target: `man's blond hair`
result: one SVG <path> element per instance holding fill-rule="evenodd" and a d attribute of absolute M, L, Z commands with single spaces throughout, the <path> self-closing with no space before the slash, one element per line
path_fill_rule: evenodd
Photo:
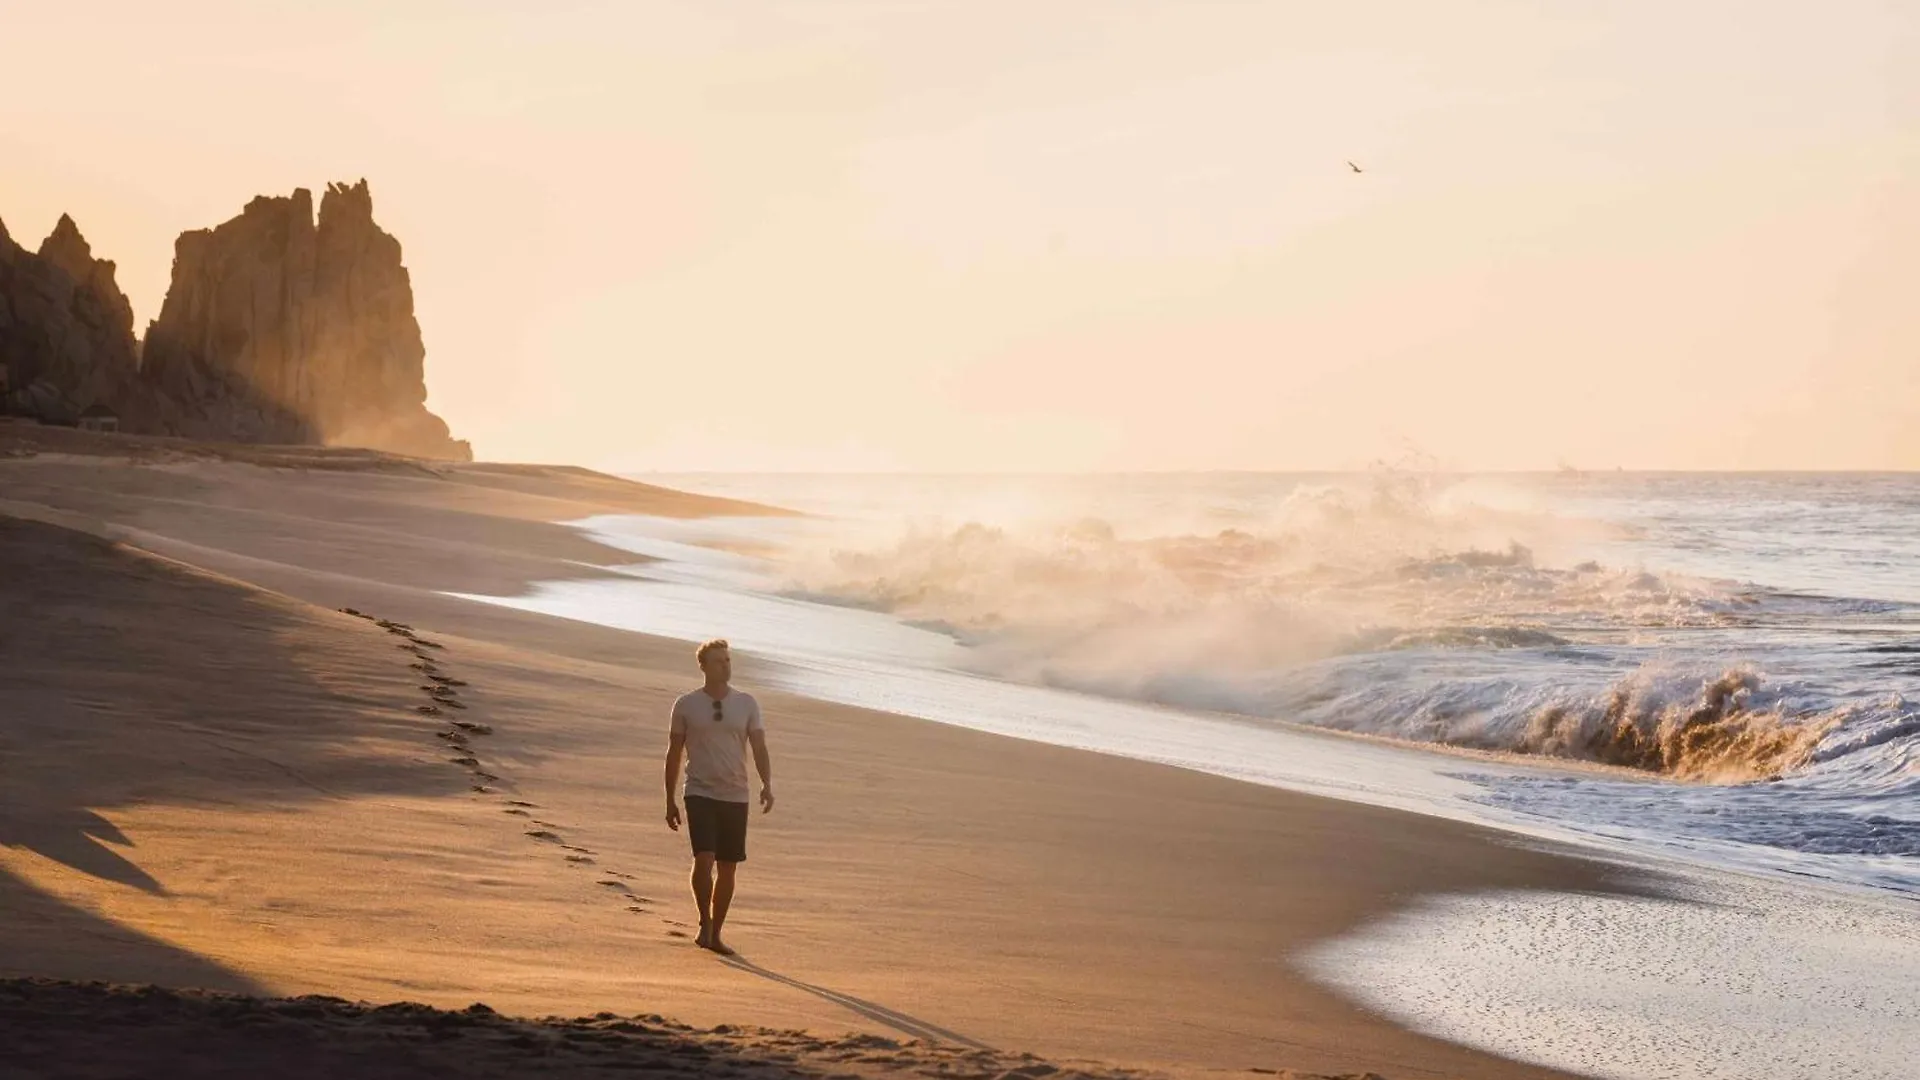
<path fill-rule="evenodd" d="M 715 638 L 698 645 L 695 655 L 696 661 L 703 669 L 708 655 L 712 652 L 719 649 L 730 649 L 729 643 L 724 639 Z"/>

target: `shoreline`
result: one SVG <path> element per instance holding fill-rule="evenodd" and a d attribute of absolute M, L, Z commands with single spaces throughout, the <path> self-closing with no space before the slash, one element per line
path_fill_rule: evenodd
<path fill-rule="evenodd" d="M 888 581 L 852 582 L 844 595 L 817 596 L 804 584 L 794 592 L 765 579 L 765 568 L 730 564 L 694 552 L 708 548 L 730 553 L 739 542 L 765 547 L 793 539 L 779 522 L 763 528 L 749 518 L 687 523 L 640 517 L 600 516 L 568 523 L 598 541 L 630 551 L 653 564 L 606 580 L 553 579 L 513 594 L 468 598 L 645 633 L 689 638 L 688 613 L 715 606 L 752 633 L 751 647 L 782 660 L 784 687 L 798 693 L 1036 741 L 1156 761 L 1255 782 L 1468 821 L 1680 872 L 1723 871 L 1855 899 L 1920 900 L 1920 880 L 1874 855 L 1899 848 L 1863 823 L 1826 846 L 1795 843 L 1791 825 L 1800 823 L 1815 838 L 1847 819 L 1844 786 L 1819 791 L 1841 814 L 1803 810 L 1797 819 L 1769 827 L 1700 827 L 1707 822 L 1768 819 L 1759 780 L 1713 782 L 1687 774 L 1442 741 L 1445 728 L 1427 738 L 1385 730 L 1353 730 L 1337 715 L 1306 722 L 1214 707 L 1205 693 L 1131 694 L 1125 679 L 1077 681 L 1000 675 L 952 640 L 938 621 L 925 626 L 858 599 L 860 586 L 889 589 Z M 1218 725 L 1247 735 L 1237 753 L 1198 754 L 1179 728 Z M 1338 773 L 1271 762 L 1340 754 L 1320 749 L 1345 743 L 1368 768 L 1340 761 Z M 698 489 L 731 496 L 770 494 L 769 480 Z M 1559 804 L 1545 791 L 1567 780 L 1584 781 L 1576 805 Z M 1611 800 L 1643 801 L 1652 822 L 1606 812 Z M 1373 767 L 1392 782 L 1352 783 Z M 1707 671 L 1745 670 L 1748 662 L 1733 658 Z M 981 718 L 1007 710 L 1020 712 L 1020 723 Z M 1000 702 L 1006 709 L 969 709 L 963 700 Z M 1692 707 L 1685 698 L 1667 698 L 1670 714 Z M 1471 778 L 1459 785 L 1432 782 L 1450 773 Z M 1615 674 L 1611 692 L 1618 696 L 1630 677 Z M 859 521 L 859 498 L 840 495 Z M 846 659 L 858 653 L 857 675 L 849 679 Z M 1818 756 L 1801 764 L 1815 774 Z M 910 557 L 900 573 L 916 572 Z M 1867 748 L 1882 740 L 1869 731 Z"/>
<path fill-rule="evenodd" d="M 169 465 L 0 459 L 5 498 L 83 516 L 139 547 L 218 576 L 202 623 L 175 628 L 172 602 L 107 615 L 222 641 L 224 610 L 277 612 L 272 663 L 303 674 L 281 686 L 236 663 L 237 701 L 206 701 L 177 723 L 215 732 L 214 795 L 183 798 L 166 775 L 137 780 L 106 734 L 85 730 L 47 769 L 91 767 L 93 777 L 58 800 L 98 849 L 99 822 L 129 842 L 120 855 L 159 890 L 61 839 L 0 846 L 0 889 L 37 899 L 6 944 L 37 937 L 38 951 L 9 950 L 8 973 L 214 985 L 336 992 L 454 1004 L 477 997 L 515 1011 L 593 1011 L 626 1001 L 696 1022 L 894 1030 L 846 1002 L 886 1002 L 886 1012 L 1003 1047 L 1180 1069 L 1280 1067 L 1488 1078 L 1561 1075 L 1409 1032 L 1293 974 L 1285 958 L 1425 896 L 1503 887 L 1643 895 L 1653 879 L 1482 828 L 770 693 L 782 811 L 763 822 L 743 882 L 736 943 L 776 978 L 728 976 L 671 934 L 684 860 L 680 839 L 648 821 L 655 752 L 649 722 L 691 670 L 680 643 L 454 600 L 432 590 L 448 576 L 501 583 L 585 561 L 534 512 L 581 500 L 576 476 L 516 476 L 511 491 L 423 490 L 433 480 L 209 461 Z M 404 714 L 420 700 L 381 629 L 338 613 L 345 606 L 419 629 L 463 687 L 461 717 L 490 729 L 470 742 L 482 792 Z M 345 694 L 355 713 L 310 761 L 286 752 L 284 730 L 256 716 L 265 700 L 320 718 Z M 152 696 L 138 665 L 97 654 L 74 663 L 116 665 L 127 696 L 91 707 L 111 717 Z M 124 595 L 84 591 L 61 602 L 96 614 L 131 602 Z M 554 830 L 517 829 L 505 801 L 532 802 Z M 479 525 L 478 541 L 447 555 L 444 532 Z M 355 877 L 405 882 L 398 894 Z"/>

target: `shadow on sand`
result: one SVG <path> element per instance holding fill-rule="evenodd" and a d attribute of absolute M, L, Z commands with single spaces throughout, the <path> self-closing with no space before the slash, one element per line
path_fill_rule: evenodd
<path fill-rule="evenodd" d="M 196 987 L 255 996 L 269 992 L 262 984 L 207 957 L 80 908 L 1 868 L 0 873 L 0 973 L 29 972 L 42 976 L 79 980 L 108 978 L 122 981 Z M 16 1031 L 0 1020 L 0 1030 Z M 3 1065 L 0 1075 L 13 1075 Z"/>
<path fill-rule="evenodd" d="M 153 895 L 165 895 L 165 888 L 143 869 L 108 845 L 131 848 L 135 845 L 118 827 L 90 809 L 69 807 L 27 819 L 10 818 L 0 822 L 0 845 L 24 848 L 89 875 L 138 889 Z"/>
<path fill-rule="evenodd" d="M 0 514 L 0 687 L 0 850 L 24 851 L 100 881 L 161 897 L 169 895 L 162 881 L 138 864 L 134 840 L 115 823 L 119 811 L 145 804 L 242 808 L 378 793 L 443 794 L 466 790 L 466 777 L 435 762 L 370 752 L 368 744 L 431 739 L 419 716 L 402 708 L 380 679 L 333 679 L 329 627 L 256 590 L 130 550 L 86 532 Z M 0 970 L 253 991 L 254 984 L 219 965 L 112 922 L 30 881 L 30 861 L 0 870 Z M 405 655 L 395 652 L 392 682 L 410 683 Z"/>
<path fill-rule="evenodd" d="M 994 1050 L 991 1046 L 966 1036 L 871 1002 L 775 972 L 756 964 L 739 954 L 719 957 L 723 962 L 739 970 L 779 984 L 808 993 L 914 1038 L 951 1044 L 979 1050 Z"/>

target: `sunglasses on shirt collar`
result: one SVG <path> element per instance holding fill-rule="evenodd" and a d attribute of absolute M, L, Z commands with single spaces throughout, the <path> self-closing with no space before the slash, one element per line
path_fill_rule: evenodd
<path fill-rule="evenodd" d="M 712 702 L 713 706 L 713 712 L 712 721 L 719 722 L 723 720 L 723 703 L 717 700 Z"/>

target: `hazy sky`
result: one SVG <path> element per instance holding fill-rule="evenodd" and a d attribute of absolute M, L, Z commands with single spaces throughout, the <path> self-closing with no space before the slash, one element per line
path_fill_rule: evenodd
<path fill-rule="evenodd" d="M 403 242 L 427 345 L 431 404 L 485 457 L 649 469 L 1273 469 L 1351 467 L 1416 453 L 1453 467 L 1920 467 L 1920 5 L 1910 0 L 1387 0 L 1327 2 L 916 2 L 266 2 L 0 3 L 0 219 L 29 247 L 67 210 L 119 273 L 142 325 L 159 311 L 177 233 L 230 218 L 250 196 L 367 177 L 379 221 Z"/>

